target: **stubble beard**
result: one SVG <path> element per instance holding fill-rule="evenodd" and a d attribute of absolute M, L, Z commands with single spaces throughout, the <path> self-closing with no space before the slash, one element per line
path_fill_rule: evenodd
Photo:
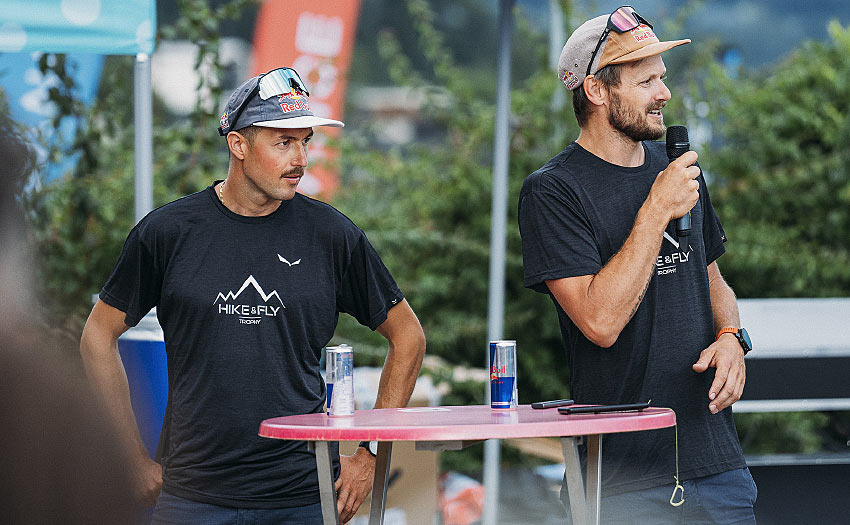
<path fill-rule="evenodd" d="M 616 92 L 612 90 L 610 93 L 611 97 L 611 102 L 608 117 L 609 122 L 613 128 L 628 138 L 636 142 L 648 140 L 654 141 L 660 139 L 666 131 L 666 127 L 663 123 L 658 127 L 651 126 L 647 120 L 647 115 L 649 111 L 662 108 L 664 104 L 654 103 L 647 106 L 643 115 L 638 114 L 630 108 L 625 106 Z"/>

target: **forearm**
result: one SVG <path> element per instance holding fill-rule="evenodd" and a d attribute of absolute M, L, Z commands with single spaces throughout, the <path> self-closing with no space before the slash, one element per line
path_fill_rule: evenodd
<path fill-rule="evenodd" d="M 82 361 L 93 390 L 103 405 L 130 457 L 136 461 L 150 458 L 142 441 L 131 405 L 128 380 L 117 346 L 117 338 L 100 332 L 86 324 L 81 341 L 81 351 Z"/>
<path fill-rule="evenodd" d="M 695 372 L 702 373 L 711 368 L 716 369 L 708 394 L 710 402 L 709 409 L 712 414 L 718 413 L 731 405 L 741 398 L 746 380 L 746 367 L 742 347 L 733 334 L 727 333 L 712 343 L 700 353 L 700 358 L 692 367 Z M 722 277 L 716 263 L 712 262 L 708 267 L 709 287 L 715 334 L 725 327 L 740 327 L 740 322 L 735 294 Z"/>
<path fill-rule="evenodd" d="M 596 317 L 609 319 L 618 334 L 633 316 L 641 302 L 651 279 L 660 249 L 666 222 L 662 222 L 644 207 L 640 210 L 631 233 L 620 250 L 594 277 L 588 288 L 588 299 L 598 312 Z"/>
<path fill-rule="evenodd" d="M 425 338 L 421 326 L 405 300 L 391 309 L 385 322 L 378 327 L 377 331 L 389 341 L 388 355 L 383 366 L 375 405 L 375 409 L 405 407 L 412 394 L 425 351 Z M 340 456 L 341 472 L 334 485 L 337 492 L 337 508 L 342 522 L 347 522 L 358 509 L 371 489 L 376 458 L 359 446 L 353 456 Z"/>
<path fill-rule="evenodd" d="M 388 354 L 382 369 L 375 408 L 402 407 L 406 406 L 413 392 L 420 369 L 425 350 L 425 342 L 423 338 L 412 337 L 405 341 L 396 343 L 390 342 Z"/>
<path fill-rule="evenodd" d="M 402 407 L 406 405 L 412 394 L 425 352 L 425 337 L 421 325 L 405 299 L 389 310 L 387 320 L 376 330 L 388 340 L 389 346 L 388 354 L 382 370 L 375 408 Z"/>
<path fill-rule="evenodd" d="M 712 263 L 709 267 L 709 286 L 715 334 L 725 327 L 740 327 L 740 320 L 736 297 L 733 290 L 725 281 L 720 273 L 716 263 Z"/>
<path fill-rule="evenodd" d="M 575 289 L 572 285 L 565 287 L 563 282 L 551 281 L 547 283 L 561 306 L 587 338 L 602 347 L 612 346 L 625 326 L 634 315 L 643 298 L 653 273 L 667 222 L 663 215 L 655 212 L 649 204 L 645 204 L 639 211 L 631 232 L 621 248 L 605 265 L 601 270 Z"/>

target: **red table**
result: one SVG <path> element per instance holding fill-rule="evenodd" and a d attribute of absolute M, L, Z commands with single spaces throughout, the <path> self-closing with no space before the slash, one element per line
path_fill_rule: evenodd
<path fill-rule="evenodd" d="M 392 445 L 392 441 L 415 441 L 417 450 L 458 450 L 468 445 L 489 439 L 540 437 L 560 437 L 565 459 L 567 486 L 570 496 L 574 523 L 599 523 L 601 460 L 601 434 L 659 429 L 675 425 L 675 415 L 671 409 L 651 408 L 638 412 L 561 415 L 554 409 L 533 409 L 528 405 L 521 405 L 514 411 L 494 411 L 487 405 L 466 406 L 415 407 L 356 411 L 352 417 L 329 417 L 323 413 L 298 415 L 268 419 L 261 423 L 259 435 L 270 438 L 307 441 L 316 452 L 322 508 L 325 524 L 339 524 L 329 441 L 351 441 L 374 440 L 379 441 L 370 512 L 370 524 L 382 524 L 383 518 Z M 584 437 L 588 445 L 586 485 L 582 478 L 577 446 Z"/>

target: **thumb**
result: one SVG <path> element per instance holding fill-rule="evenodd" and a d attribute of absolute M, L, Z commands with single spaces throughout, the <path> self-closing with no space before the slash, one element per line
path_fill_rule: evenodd
<path fill-rule="evenodd" d="M 708 350 L 704 350 L 700 355 L 699 359 L 692 367 L 693 370 L 700 373 L 705 372 L 708 368 L 710 364 L 711 360 L 711 354 Z"/>

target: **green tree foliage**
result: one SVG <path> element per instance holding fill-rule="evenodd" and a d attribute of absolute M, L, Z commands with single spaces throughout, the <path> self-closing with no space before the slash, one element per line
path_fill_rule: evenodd
<path fill-rule="evenodd" d="M 823 447 L 823 438 L 830 419 L 827 414 L 816 412 L 795 412 L 782 414 L 772 413 L 764 413 L 742 414 L 736 415 L 735 419 L 742 446 L 747 454 L 804 453 L 816 453 L 821 451 Z"/>
<path fill-rule="evenodd" d="M 831 40 L 825 43 L 807 42 L 784 62 L 768 71 L 743 72 L 736 78 L 729 78 L 715 64 L 706 84 L 707 98 L 715 115 L 712 121 L 723 140 L 702 157 L 714 178 L 713 200 L 729 232 L 728 252 L 721 265 L 724 274 L 740 297 L 822 297 L 850 295 L 850 150 L 847 146 L 850 141 L 850 31 L 833 22 L 829 29 Z"/>
<path fill-rule="evenodd" d="M 57 78 L 57 86 L 50 89 L 49 98 L 58 110 L 53 123 L 57 127 L 64 118 L 75 118 L 80 124 L 71 148 L 51 150 L 50 157 L 80 155 L 73 171 L 24 195 L 41 263 L 37 269 L 39 299 L 46 309 L 50 326 L 76 341 L 92 304 L 91 299 L 107 279 L 134 220 L 134 200 L 133 62 L 131 57 L 107 56 L 96 102 L 90 109 L 81 104 L 76 95 L 73 65 L 66 62 L 65 55 L 42 56 L 40 63 L 42 73 Z M 189 118 L 172 120 L 159 102 L 154 100 L 154 201 L 157 206 L 203 188 L 216 178 L 225 178 L 227 163 L 226 149 L 215 131 L 221 94 L 218 82 L 222 71 L 218 60 L 220 24 L 239 15 L 252 0 L 232 0 L 212 9 L 205 0 L 180 0 L 181 16 L 173 27 L 164 28 L 161 36 L 187 39 L 199 45 L 196 67 L 207 66 L 210 75 L 201 75 L 196 106 Z"/>
<path fill-rule="evenodd" d="M 445 46 L 452 50 L 453 61 L 464 68 L 464 77 L 479 79 L 475 84 L 479 97 L 494 99 L 494 93 L 491 87 L 494 72 L 492 66 L 497 45 L 497 30 L 494 17 L 495 3 L 481 0 L 429 0 L 428 4 L 433 14 L 432 25 L 440 34 Z M 407 3 L 396 0 L 362 0 L 357 30 L 357 43 L 354 49 L 353 66 L 349 74 L 349 80 L 352 84 L 385 85 L 391 84 L 392 80 L 383 61 L 374 59 L 379 55 L 380 45 L 378 35 L 391 30 L 398 41 L 398 46 L 410 62 L 412 67 L 430 81 L 434 80 L 430 64 L 419 44 L 415 25 L 416 21 L 410 17 Z M 533 68 L 533 64 L 521 64 L 526 72 Z"/>
<path fill-rule="evenodd" d="M 81 124 L 70 150 L 51 149 L 50 158 L 81 153 L 74 172 L 67 174 L 60 180 L 50 183 L 43 182 L 35 191 L 24 194 L 40 262 L 36 270 L 40 303 L 46 308 L 50 326 L 64 332 L 70 342 L 78 338 L 80 328 L 91 305 L 91 294 L 96 293 L 119 253 L 121 244 L 132 223 L 132 215 L 124 212 L 133 208 L 132 178 L 133 162 L 133 144 L 132 129 L 128 129 L 126 123 L 132 121 L 130 111 L 126 109 L 128 89 L 117 83 L 131 71 L 128 60 L 106 67 L 113 74 L 105 75 L 101 87 L 106 96 L 99 98 L 90 112 L 75 98 L 76 90 L 71 64 L 66 64 L 64 55 L 44 55 L 40 62 L 42 73 L 59 79 L 58 86 L 50 89 L 49 97 L 58 110 L 53 122 L 57 128 L 63 118 L 76 118 Z"/>
<path fill-rule="evenodd" d="M 36 154 L 26 135 L 27 130 L 11 118 L 7 98 L 4 92 L 0 89 L 0 152 L 4 161 L 2 173 L 2 185 L 5 190 L 12 193 L 2 197 L 3 206 L 0 210 L 0 214 L 19 214 L 20 208 L 9 209 L 5 207 L 20 206 L 18 202 L 14 202 L 8 197 L 22 193 L 28 177 L 37 166 Z"/>
<path fill-rule="evenodd" d="M 378 35 L 379 51 L 395 84 L 413 88 L 430 84 L 425 110 L 442 132 L 436 143 L 417 143 L 385 152 L 370 145 L 368 130 L 347 133 L 342 157 L 345 164 L 343 184 L 335 203 L 365 230 L 404 291 L 426 330 L 429 354 L 439 356 L 451 365 L 486 367 L 489 262 L 494 114 L 494 103 L 476 95 L 477 87 L 455 62 L 440 33 L 434 29 L 434 15 L 427 1 L 408 1 L 408 12 L 419 39 L 418 46 L 431 68 L 426 72 L 415 71 L 394 34 L 386 31 Z M 545 43 L 521 24 L 516 39 L 538 52 L 539 73 L 517 85 L 512 94 L 510 184 L 504 337 L 518 340 L 518 375 L 520 398 L 526 402 L 566 395 L 566 383 L 557 318 L 547 297 L 523 289 L 521 248 L 517 224 L 516 201 L 523 178 L 543 164 L 577 134 L 577 128 L 561 125 L 570 121 L 570 106 L 551 110 L 553 94 L 558 85 L 545 63 Z M 484 403 L 484 384 L 475 389 L 463 389 L 469 396 L 455 402 Z M 352 339 L 364 337 L 344 323 L 337 334 Z M 423 74 L 436 79 L 434 84 L 423 82 Z"/>
<path fill-rule="evenodd" d="M 723 273 L 739 297 L 829 297 L 850 295 L 850 149 L 846 146 L 850 140 L 850 30 L 832 22 L 829 42 L 806 42 L 786 60 L 767 71 L 741 71 L 737 77 L 727 75 L 717 63 L 711 64 L 703 88 L 713 113 L 709 118 L 721 140 L 702 154 L 701 161 L 713 176 L 712 199 L 728 233 L 727 252 L 719 263 Z M 812 452 L 822 448 L 846 450 L 850 412 L 825 413 L 759 414 L 736 414 L 736 422 L 746 451 L 750 453 L 785 452 Z"/>

